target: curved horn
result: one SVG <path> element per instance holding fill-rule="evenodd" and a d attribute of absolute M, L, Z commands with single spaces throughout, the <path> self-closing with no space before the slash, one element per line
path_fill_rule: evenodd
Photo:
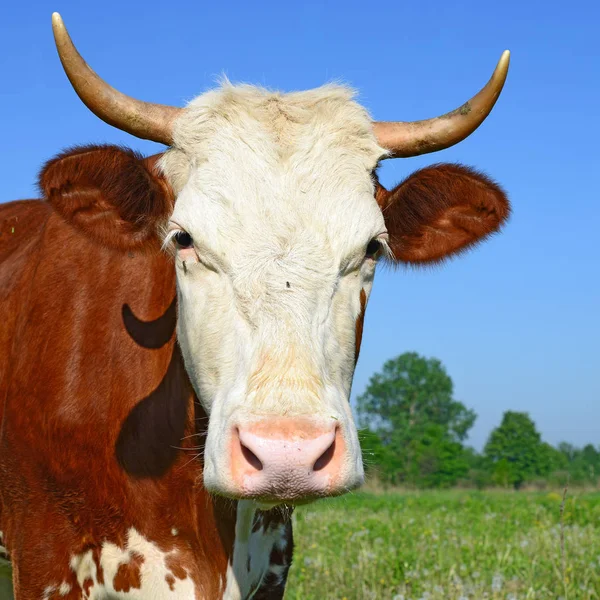
<path fill-rule="evenodd" d="M 473 98 L 458 108 L 442 116 L 426 120 L 411 122 L 374 122 L 374 130 L 379 144 L 391 152 L 390 157 L 408 157 L 433 152 L 447 148 L 461 141 L 471 134 L 487 117 L 499 96 L 505 82 L 510 62 L 510 53 L 507 49 L 502 55 L 490 80 Z"/>
<path fill-rule="evenodd" d="M 62 65 L 74 89 L 82 101 L 94 114 L 107 123 L 140 138 L 151 140 L 168 145 L 172 144 L 172 129 L 174 120 L 183 109 L 167 106 L 143 102 L 122 94 L 102 80 L 86 63 L 76 49 L 59 14 L 53 12 L 52 23 L 55 42 Z"/>

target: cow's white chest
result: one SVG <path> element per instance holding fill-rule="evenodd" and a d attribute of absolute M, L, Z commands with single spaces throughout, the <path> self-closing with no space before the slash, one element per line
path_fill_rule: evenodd
<path fill-rule="evenodd" d="M 128 532 L 127 541 L 123 549 L 109 542 L 103 544 L 99 558 L 99 566 L 94 558 L 91 550 L 83 554 L 72 556 L 70 563 L 82 592 L 81 597 L 87 600 L 195 600 L 194 584 L 190 575 L 178 560 L 177 550 L 165 552 L 139 534 L 135 529 L 131 528 Z"/>
<path fill-rule="evenodd" d="M 253 501 L 242 500 L 238 502 L 233 560 L 228 566 L 223 600 L 250 600 L 267 577 L 271 574 L 280 580 L 285 576 L 286 570 L 285 566 L 271 564 L 271 557 L 273 550 L 284 551 L 288 543 L 285 524 L 278 523 L 271 525 L 263 526 L 256 514 L 257 506 Z"/>

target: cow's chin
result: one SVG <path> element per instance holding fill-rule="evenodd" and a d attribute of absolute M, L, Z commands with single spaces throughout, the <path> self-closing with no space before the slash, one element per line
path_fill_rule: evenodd
<path fill-rule="evenodd" d="M 217 481 L 205 476 L 204 481 L 205 489 L 212 494 L 235 500 L 252 500 L 258 509 L 266 511 L 277 507 L 284 506 L 294 507 L 310 504 L 320 499 L 335 497 L 345 494 L 361 486 L 364 482 L 364 476 L 361 468 L 361 474 L 355 477 L 345 485 L 324 490 L 317 490 L 313 491 L 288 489 L 284 490 L 275 490 L 270 493 L 265 492 L 258 494 L 235 488 L 230 482 Z"/>
<path fill-rule="evenodd" d="M 282 504 L 299 505 L 323 498 L 341 495 L 363 484 L 364 474 L 358 442 L 337 418 L 305 417 L 272 417 L 266 420 L 252 421 L 243 425 L 238 423 L 227 427 L 227 435 L 217 439 L 208 434 L 204 465 L 204 485 L 208 492 L 236 499 L 249 499 L 267 508 Z"/>

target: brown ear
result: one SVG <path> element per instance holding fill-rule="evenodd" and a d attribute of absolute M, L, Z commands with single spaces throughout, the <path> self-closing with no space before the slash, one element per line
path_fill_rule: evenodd
<path fill-rule="evenodd" d="M 390 238 L 390 246 L 396 260 L 414 264 L 438 262 L 456 253 L 469 248 L 499 230 L 510 214 L 510 206 L 504 191 L 488 177 L 470 168 L 453 164 L 438 164 L 415 172 L 391 191 L 378 185 L 377 200 L 382 210 Z"/>
<path fill-rule="evenodd" d="M 156 169 L 157 156 L 145 159 L 131 150 L 113 146 L 86 146 L 68 150 L 48 162 L 40 172 L 39 185 L 42 193 L 59 213 L 67 220 L 104 246 L 124 250 L 137 249 L 159 245 L 158 227 L 168 216 L 173 205 L 172 194 L 168 185 Z"/>

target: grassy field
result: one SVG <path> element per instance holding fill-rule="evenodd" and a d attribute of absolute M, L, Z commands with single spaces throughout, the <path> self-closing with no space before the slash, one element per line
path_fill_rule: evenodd
<path fill-rule="evenodd" d="M 0 556 L 0 600 L 10 600 L 12 599 L 11 572 L 8 563 Z"/>
<path fill-rule="evenodd" d="M 448 492 L 376 494 L 359 493 L 297 509 L 294 517 L 296 549 L 285 600 L 413 600 L 546 599 L 583 600 L 600 599 L 600 494 L 582 494 L 570 492 L 564 511 L 564 568 L 561 554 L 560 495 L 556 493 Z M 6 568 L 0 561 L 0 600 L 8 599 Z"/>
<path fill-rule="evenodd" d="M 383 600 L 551 599 L 584 600 L 600 598 L 600 494 L 569 494 L 564 510 L 564 578 L 561 552 L 560 495 L 556 493 L 448 492 L 373 495 L 360 493 L 298 509 L 295 516 L 296 551 L 285 600 L 321 599 L 354 600 L 372 599 Z"/>

